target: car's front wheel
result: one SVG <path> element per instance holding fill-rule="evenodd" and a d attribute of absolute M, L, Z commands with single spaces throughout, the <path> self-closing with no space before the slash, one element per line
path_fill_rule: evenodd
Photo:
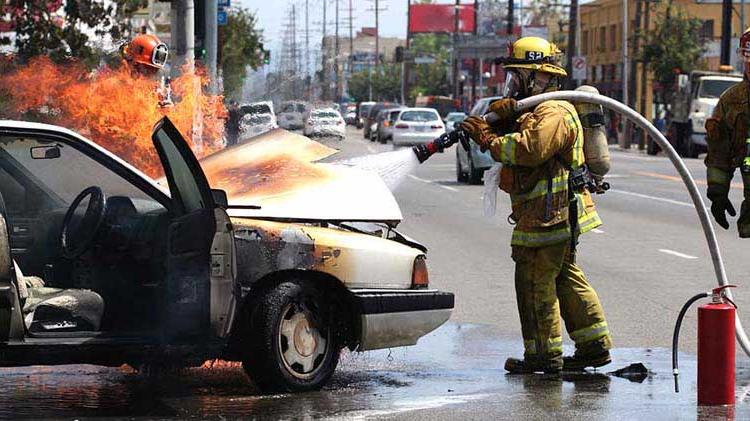
<path fill-rule="evenodd" d="M 340 348 L 330 325 L 331 319 L 324 295 L 314 287 L 310 281 L 294 279 L 283 282 L 255 297 L 250 313 L 249 327 L 245 341 L 247 347 L 243 360 L 243 368 L 257 386 L 265 393 L 310 391 L 319 389 L 330 379 L 338 363 Z"/>

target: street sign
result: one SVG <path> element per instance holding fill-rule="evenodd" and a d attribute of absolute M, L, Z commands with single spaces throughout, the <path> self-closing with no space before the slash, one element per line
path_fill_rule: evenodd
<path fill-rule="evenodd" d="M 230 0 L 218 0 L 218 4 L 217 2 L 219 8 L 229 8 L 230 6 Z"/>
<path fill-rule="evenodd" d="M 419 56 L 414 58 L 414 63 L 417 64 L 434 64 L 436 61 L 434 57 L 423 56 Z"/>
<path fill-rule="evenodd" d="M 228 16 L 226 11 L 224 10 L 219 10 L 217 13 L 217 23 L 219 26 L 223 26 L 227 25 L 228 20 Z"/>
<path fill-rule="evenodd" d="M 572 60 L 572 79 L 579 81 L 587 80 L 587 62 L 585 56 L 575 56 Z"/>

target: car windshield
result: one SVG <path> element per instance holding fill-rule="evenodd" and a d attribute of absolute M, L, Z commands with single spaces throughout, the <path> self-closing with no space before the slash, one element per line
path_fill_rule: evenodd
<path fill-rule="evenodd" d="M 334 118 L 338 117 L 337 113 L 336 113 L 332 111 L 319 111 L 321 112 L 317 112 L 313 113 L 311 117 L 315 119 Z"/>
<path fill-rule="evenodd" d="M 403 121 L 418 122 L 427 122 L 439 120 L 439 117 L 437 113 L 433 111 L 404 111 L 401 115 L 400 119 Z"/>
<path fill-rule="evenodd" d="M 466 115 L 464 114 L 454 114 L 452 113 L 447 116 L 446 120 L 452 122 L 458 122 L 463 121 L 466 117 Z"/>
<path fill-rule="evenodd" d="M 723 92 L 739 82 L 732 80 L 703 80 L 701 83 L 699 94 L 698 96 L 704 98 L 719 98 Z"/>
<path fill-rule="evenodd" d="M 241 107 L 242 112 L 249 114 L 270 114 L 271 110 L 268 104 L 262 103 L 264 104 L 252 104 Z"/>
<path fill-rule="evenodd" d="M 246 114 L 242 119 L 241 124 L 250 125 L 258 125 L 270 123 L 272 120 L 271 116 L 267 114 Z"/>
<path fill-rule="evenodd" d="M 107 197 L 122 196 L 137 199 L 153 200 L 142 191 L 110 169 L 79 150 L 67 144 L 24 137 L 1 137 L 0 142 L 0 169 L 11 175 L 25 190 L 27 195 L 36 192 L 56 202 L 60 202 L 64 205 L 69 205 L 77 195 L 90 186 L 99 186 Z M 0 188 L 0 192 L 6 197 L 5 182 Z M 13 201 L 13 196 L 5 198 Z"/>
<path fill-rule="evenodd" d="M 372 107 L 372 105 L 362 105 L 360 109 L 360 114 L 361 116 L 365 116 L 369 115 L 369 112 Z"/>

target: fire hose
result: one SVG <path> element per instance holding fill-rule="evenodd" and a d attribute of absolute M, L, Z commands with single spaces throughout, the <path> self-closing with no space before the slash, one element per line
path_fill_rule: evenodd
<path fill-rule="evenodd" d="M 694 179 L 680 157 L 664 135 L 645 118 L 636 111 L 621 103 L 608 97 L 589 92 L 577 91 L 558 91 L 545 93 L 524 99 L 517 102 L 516 110 L 521 111 L 534 107 L 545 101 L 554 100 L 563 100 L 573 102 L 586 102 L 602 106 L 623 115 L 649 134 L 665 153 L 679 174 L 687 189 L 697 213 L 709 248 L 718 285 L 722 287 L 729 285 L 714 228 L 710 221 L 709 214 Z M 460 141 L 466 147 L 468 143 L 467 135 L 462 130 L 458 129 L 450 134 L 445 134 L 428 145 L 421 145 L 413 149 L 420 163 L 436 152 L 442 152 L 446 148 Z M 735 336 L 746 355 L 750 356 L 750 342 L 744 330 L 738 315 L 735 316 Z M 725 295 L 729 300 L 733 299 L 731 292 L 727 290 Z M 490 122 L 493 116 L 489 115 L 484 117 Z"/>
<path fill-rule="evenodd" d="M 685 164 L 664 135 L 645 118 L 636 111 L 621 103 L 608 97 L 592 93 L 576 91 L 556 91 L 542 94 L 518 101 L 517 110 L 521 111 L 535 106 L 545 101 L 554 100 L 564 100 L 574 102 L 588 102 L 602 106 L 623 115 L 649 134 L 665 153 L 679 174 L 689 193 L 696 210 L 704 233 L 711 256 L 715 274 L 719 286 L 725 286 L 729 285 L 714 228 L 710 221 L 709 214 L 694 179 Z M 737 314 L 735 321 L 735 336 L 746 355 L 750 356 L 750 343 Z M 726 290 L 725 294 L 728 299 L 733 300 L 731 291 Z"/>

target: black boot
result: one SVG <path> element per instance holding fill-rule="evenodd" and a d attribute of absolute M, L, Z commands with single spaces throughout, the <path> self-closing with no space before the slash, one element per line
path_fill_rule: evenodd
<path fill-rule="evenodd" d="M 533 361 L 524 359 L 508 358 L 505 363 L 504 369 L 511 374 L 528 374 L 540 372 L 547 374 L 556 374 L 560 373 L 562 368 L 559 360 L 537 361 Z"/>
<path fill-rule="evenodd" d="M 598 353 L 582 355 L 583 354 L 576 354 L 572 356 L 563 357 L 563 371 L 581 371 L 589 367 L 596 368 L 609 364 L 611 361 L 611 357 L 608 350 L 604 350 Z"/>

